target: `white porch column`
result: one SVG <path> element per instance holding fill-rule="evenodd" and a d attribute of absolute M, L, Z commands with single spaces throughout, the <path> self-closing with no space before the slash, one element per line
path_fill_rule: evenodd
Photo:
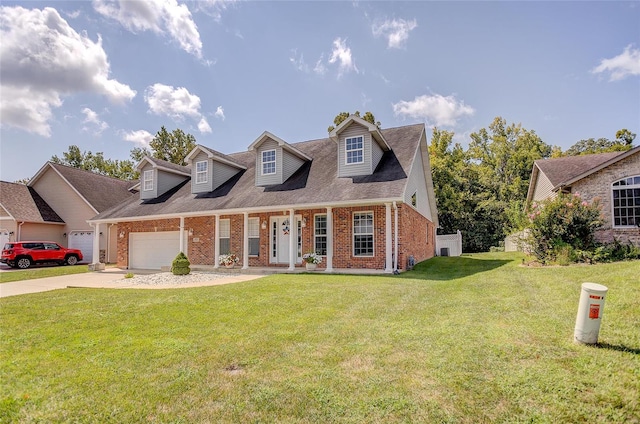
<path fill-rule="evenodd" d="M 297 255 L 297 224 L 295 220 L 294 209 L 289 209 L 290 236 L 290 240 L 289 252 L 290 256 L 289 261 L 289 266 L 288 270 L 292 271 L 295 270 L 296 259 Z"/>
<path fill-rule="evenodd" d="M 327 206 L 326 211 L 326 224 L 327 238 L 326 267 L 325 272 L 329 273 L 333 272 L 333 229 L 332 208 Z"/>
<path fill-rule="evenodd" d="M 219 268 L 218 258 L 220 255 L 220 229 L 219 231 L 220 223 L 220 215 L 216 214 L 215 216 L 214 214 L 215 219 L 214 236 L 214 268 Z"/>
<path fill-rule="evenodd" d="M 180 217 L 179 234 L 179 239 L 180 237 L 179 244 L 179 248 L 180 252 L 184 253 L 184 217 Z"/>
<path fill-rule="evenodd" d="M 105 270 L 105 265 L 102 263 L 100 263 L 100 224 L 96 223 L 94 227 L 93 242 L 93 262 L 89 265 L 89 269 L 93 271 Z"/>
<path fill-rule="evenodd" d="M 391 203 L 385 203 L 385 262 L 385 273 L 393 273 L 393 264 L 392 262 L 393 258 L 392 254 L 393 250 L 392 243 L 392 224 Z"/>
<path fill-rule="evenodd" d="M 244 212 L 243 215 L 243 265 L 242 269 L 249 269 L 249 241 L 248 224 L 249 226 L 248 212 Z"/>

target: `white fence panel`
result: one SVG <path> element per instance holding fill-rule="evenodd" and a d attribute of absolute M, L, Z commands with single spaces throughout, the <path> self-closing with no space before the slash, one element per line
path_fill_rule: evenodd
<path fill-rule="evenodd" d="M 438 235 L 436 237 L 436 255 L 441 256 L 460 256 L 462 253 L 462 233 L 458 230 L 456 234 Z"/>

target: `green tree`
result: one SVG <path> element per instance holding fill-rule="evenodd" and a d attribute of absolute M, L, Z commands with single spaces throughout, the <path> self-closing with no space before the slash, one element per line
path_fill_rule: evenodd
<path fill-rule="evenodd" d="M 330 133 L 338 126 L 350 116 L 349 112 L 341 112 L 333 119 L 334 125 L 328 126 L 328 132 Z M 361 117 L 359 110 L 353 113 L 355 116 L 360 117 L 364 120 L 379 127 L 381 126 L 380 122 L 376 121 L 375 117 L 372 112 L 368 111 Z"/>
<path fill-rule="evenodd" d="M 98 174 L 125 180 L 132 180 L 138 178 L 138 173 L 135 171 L 133 162 L 129 160 L 119 160 L 105 159 L 103 152 L 94 153 L 90 151 L 81 151 L 77 145 L 70 145 L 67 152 L 63 152 L 62 159 L 55 155 L 50 158 L 51 162 L 69 166 L 93 172 Z"/>
<path fill-rule="evenodd" d="M 132 159 L 138 162 L 145 156 L 149 156 L 167 161 L 173 163 L 181 165 L 186 165 L 185 158 L 196 146 L 196 140 L 194 136 L 185 132 L 178 128 L 169 133 L 163 125 L 149 144 L 150 149 L 144 148 L 133 148 L 130 153 Z"/>
<path fill-rule="evenodd" d="M 599 138 L 597 139 L 591 138 L 579 141 L 570 147 L 565 153 L 566 156 L 574 156 L 601 153 L 621 151 L 619 152 L 630 150 L 632 147 L 632 143 L 636 136 L 636 134 L 631 132 L 625 128 L 617 131 L 615 135 L 616 139 L 614 140 L 610 140 L 606 138 Z"/>

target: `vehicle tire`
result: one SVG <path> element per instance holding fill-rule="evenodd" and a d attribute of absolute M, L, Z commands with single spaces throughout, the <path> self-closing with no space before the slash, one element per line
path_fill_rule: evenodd
<path fill-rule="evenodd" d="M 27 257 L 21 257 L 23 258 L 19 258 L 16 262 L 17 268 L 24 269 L 26 269 L 30 267 L 32 263 L 31 259 Z"/>
<path fill-rule="evenodd" d="M 72 266 L 77 264 L 78 262 L 78 257 L 74 255 L 71 255 L 66 258 L 66 264 Z"/>

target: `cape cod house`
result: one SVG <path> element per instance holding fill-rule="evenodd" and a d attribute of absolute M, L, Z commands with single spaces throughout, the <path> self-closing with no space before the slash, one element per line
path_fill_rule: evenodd
<path fill-rule="evenodd" d="M 324 258 L 319 266 L 328 272 L 344 269 L 370 269 L 388 272 L 406 269 L 409 263 L 418 262 L 434 256 L 437 213 L 424 124 L 382 129 L 352 115 L 331 132 L 328 138 L 295 143 L 289 143 L 266 131 L 249 145 L 247 151 L 226 155 L 198 144 L 187 156 L 187 167 L 147 157 L 138 164 L 140 175 L 140 195 L 99 214 L 89 221 L 98 229 L 114 224 L 118 226 L 118 266 L 123 268 L 154 269 L 169 265 L 180 250 L 187 255 L 192 264 L 218 267 L 219 254 L 234 253 L 240 258 L 239 266 L 245 269 L 252 267 L 281 267 L 290 271 L 302 265 L 302 256 L 308 252 L 315 252 Z"/>
<path fill-rule="evenodd" d="M 615 239 L 622 242 L 631 242 L 640 247 L 640 146 L 624 152 L 615 152 L 536 160 L 533 166 L 527 198 L 527 204 L 555 197 L 558 192 L 578 193 L 582 199 L 591 202 L 597 199 L 601 205 L 604 225 L 596 234 L 598 241 L 610 242 Z"/>

